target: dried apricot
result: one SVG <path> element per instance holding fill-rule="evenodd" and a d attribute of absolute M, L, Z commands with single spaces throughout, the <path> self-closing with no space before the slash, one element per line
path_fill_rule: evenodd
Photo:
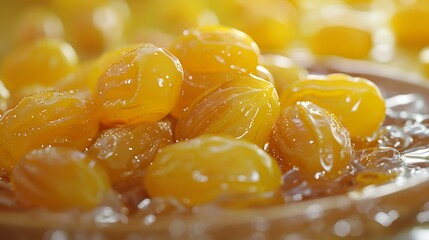
<path fill-rule="evenodd" d="M 93 92 L 95 92 L 97 87 L 98 81 L 108 69 L 110 65 L 114 63 L 127 54 L 138 47 L 140 45 L 134 44 L 126 45 L 107 51 L 95 59 L 86 62 L 82 64 L 74 71 L 61 80 L 56 86 L 56 89 L 63 90 L 88 89 Z"/>
<path fill-rule="evenodd" d="M 272 84 L 260 78 L 250 75 L 249 76 L 226 82 L 218 87 L 207 92 L 199 99 L 194 102 L 190 107 L 189 111 L 184 113 L 178 120 L 175 131 L 176 139 L 180 141 L 193 138 L 203 134 L 225 134 L 240 139 L 245 139 L 262 147 L 266 142 L 278 115 L 279 111 L 279 105 L 277 93 Z"/>
<path fill-rule="evenodd" d="M 368 58 L 373 45 L 372 40 L 372 32 L 368 30 L 352 26 L 334 25 L 329 25 L 321 28 L 310 37 L 310 48 L 315 54 L 322 55 L 335 55 L 349 58 L 360 59 Z"/>
<path fill-rule="evenodd" d="M 172 45 L 170 49 L 173 54 L 180 60 L 185 70 L 193 73 L 210 72 L 227 72 L 232 70 L 237 71 L 247 72 L 255 70 L 258 63 L 259 49 L 256 43 L 246 34 L 236 29 L 223 26 L 203 26 L 190 29 L 184 31 L 182 36 L 177 39 Z"/>
<path fill-rule="evenodd" d="M 277 191 L 281 184 L 281 174 L 277 163 L 264 151 L 255 145 L 247 142 L 219 136 L 202 136 L 191 140 L 170 145 L 162 149 L 156 156 L 152 164 L 148 167 L 144 176 L 144 185 L 151 197 L 174 197 L 186 205 L 191 206 L 211 201 L 223 195 L 228 195 Z"/>
<path fill-rule="evenodd" d="M 370 136 L 379 129 L 383 122 L 385 117 L 385 103 L 378 87 L 373 83 L 367 79 L 341 74 L 332 74 L 328 75 L 314 75 L 305 80 L 293 82 L 283 91 L 280 104 L 284 107 L 293 105 L 299 101 L 310 101 L 336 115 L 349 132 L 352 139 L 364 138 Z"/>
<path fill-rule="evenodd" d="M 349 134 L 337 118 L 318 106 L 310 102 L 297 102 L 296 104 L 287 107 L 282 110 L 277 121 L 269 142 L 269 148 L 278 161 L 281 167 L 284 172 L 294 167 L 298 168 L 300 172 L 315 179 L 334 179 L 342 175 L 345 171 L 351 160 L 352 154 L 351 140 Z"/>
<path fill-rule="evenodd" d="M 154 122 L 160 120 L 168 114 L 176 104 L 180 94 L 180 89 L 183 78 L 183 71 L 180 63 L 177 58 L 164 49 L 156 47 L 152 45 L 143 45 L 130 52 L 111 65 L 105 73 L 99 80 L 97 90 L 94 97 L 95 102 L 100 111 L 102 123 L 106 125 L 119 125 L 134 124 L 145 121 L 148 122 Z"/>
<path fill-rule="evenodd" d="M 13 51 L 7 56 L 5 58 L 1 70 L 4 83 L 9 90 L 13 93 L 20 90 L 34 86 L 52 87 L 62 78 L 73 71 L 76 67 L 78 63 L 78 57 L 72 46 L 61 40 L 43 39 Z"/>
<path fill-rule="evenodd" d="M 86 210 L 91 209 L 101 202 L 101 200 L 110 188 L 110 184 L 104 170 L 96 164 L 96 162 L 85 154 L 79 151 L 62 147 L 49 147 L 41 149 L 36 149 L 30 152 L 26 155 L 17 164 L 12 173 L 11 183 L 18 199 L 26 205 L 47 208 L 53 210 L 65 210 L 71 208 L 80 208 Z"/>
<path fill-rule="evenodd" d="M 417 3 L 405 8 L 401 8 L 393 14 L 390 20 L 391 29 L 399 46 L 417 49 L 421 49 L 429 45 L 429 31 L 426 26 L 429 22 L 429 6 L 426 1 L 422 1 L 423 4 Z"/>
<path fill-rule="evenodd" d="M 86 153 L 98 161 L 106 170 L 113 184 L 126 181 L 129 179 L 141 174 L 146 167 L 150 164 L 158 150 L 159 149 L 173 142 L 172 129 L 171 122 L 167 120 L 162 120 L 152 123 L 141 123 L 136 125 L 116 127 L 104 130 L 90 147 Z"/>
<path fill-rule="evenodd" d="M 40 92 L 24 98 L 18 105 L 6 112 L 0 120 L 0 131 L 2 134 L 0 141 L 0 167 L 8 173 L 23 156 L 32 149 L 50 146 L 65 146 L 81 150 L 84 150 L 90 143 L 95 136 L 99 128 L 99 123 L 96 110 L 87 93 L 79 92 L 71 93 L 67 92 L 45 91 L 47 92 Z"/>
<path fill-rule="evenodd" d="M 189 110 L 190 105 L 197 99 L 206 91 L 218 86 L 227 81 L 247 76 L 247 74 L 238 72 L 231 71 L 227 72 L 203 73 L 190 73 L 185 71 L 184 75 L 184 79 L 181 88 L 181 94 L 177 103 L 175 107 L 171 110 L 171 115 L 178 119 L 184 112 L 190 111 Z"/>

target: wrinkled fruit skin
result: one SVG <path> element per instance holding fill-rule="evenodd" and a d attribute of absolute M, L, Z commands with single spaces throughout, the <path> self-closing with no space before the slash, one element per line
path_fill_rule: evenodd
<path fill-rule="evenodd" d="M 142 122 L 154 122 L 159 120 L 166 116 L 176 104 L 180 94 L 180 89 L 183 78 L 183 71 L 180 63 L 177 58 L 165 50 L 151 45 L 144 45 L 127 54 L 111 65 L 105 73 L 99 80 L 97 90 L 94 96 L 95 103 L 101 114 L 101 120 L 104 125 L 110 126 L 136 124 Z"/>
<path fill-rule="evenodd" d="M 370 136 L 377 131 L 384 121 L 386 108 L 384 100 L 377 86 L 368 80 L 343 74 L 332 74 L 324 76 L 315 75 L 310 78 L 304 80 L 291 83 L 289 87 L 284 90 L 280 101 L 283 108 L 294 104 L 299 101 L 310 101 L 336 115 L 349 132 L 352 139 L 360 139 Z"/>
<path fill-rule="evenodd" d="M 270 139 L 269 148 L 271 153 L 275 156 L 284 172 L 294 167 L 299 169 L 301 173 L 316 179 L 322 178 L 327 179 L 334 179 L 342 175 L 345 171 L 351 160 L 352 154 L 352 150 L 350 137 L 347 131 L 334 115 L 332 115 L 325 110 L 310 102 L 297 102 L 295 105 L 284 108 L 281 112 Z"/>
<path fill-rule="evenodd" d="M 258 57 L 260 53 L 258 46 L 248 35 L 236 29 L 222 26 L 202 26 L 183 31 L 183 35 L 172 44 L 171 51 L 181 62 L 185 70 L 194 73 L 207 72 L 227 72 L 232 70 L 246 72 L 254 70 L 258 64 Z"/>
<path fill-rule="evenodd" d="M 99 124 L 97 112 L 93 103 L 87 94 L 83 92 L 76 92 L 72 93 L 68 92 L 47 91 L 40 92 L 24 98 L 18 105 L 6 112 L 0 120 L 0 131 L 3 135 L 0 139 L 0 166 L 7 174 L 11 171 L 16 162 L 20 160 L 27 152 L 33 149 L 50 146 L 64 146 L 80 150 L 84 150 L 90 143 L 98 132 Z"/>
<path fill-rule="evenodd" d="M 279 113 L 279 105 L 277 93 L 272 84 L 260 78 L 250 75 L 246 77 L 229 81 L 224 83 L 217 88 L 213 89 L 194 102 L 188 112 L 184 113 L 177 123 L 175 132 L 177 140 L 181 141 L 193 138 L 203 134 L 217 134 L 228 135 L 238 139 L 243 139 L 261 146 L 265 144 Z"/>
<path fill-rule="evenodd" d="M 181 88 L 182 92 L 176 105 L 170 114 L 177 119 L 181 117 L 183 113 L 188 111 L 193 102 L 199 98 L 207 91 L 222 84 L 222 83 L 239 78 L 246 77 L 249 73 L 244 73 L 232 71 L 227 72 L 203 73 L 194 73 L 184 72 L 184 79 Z"/>
<path fill-rule="evenodd" d="M 49 148 L 37 149 L 30 152 L 19 161 L 13 170 L 11 183 L 19 200 L 25 204 L 31 206 L 41 207 L 56 211 L 60 211 L 72 208 L 78 208 L 86 210 L 90 209 L 99 204 L 103 196 L 107 193 L 110 188 L 110 183 L 103 169 L 97 165 L 95 161 L 82 152 L 62 147 L 47 147 Z"/>
<path fill-rule="evenodd" d="M 193 206 L 211 201 L 223 195 L 228 195 L 277 191 L 281 184 L 281 174 L 278 165 L 267 153 L 255 145 L 247 142 L 219 136 L 202 136 L 197 138 L 165 147 L 156 156 L 152 164 L 148 167 L 144 177 L 144 185 L 151 197 L 174 197 L 188 206 Z"/>
<path fill-rule="evenodd" d="M 113 184 L 118 183 L 126 184 L 129 179 L 140 176 L 146 167 L 150 164 L 158 150 L 165 146 L 173 143 L 172 123 L 166 119 L 153 123 L 141 123 L 136 125 L 116 127 L 104 130 L 91 146 L 86 153 L 91 156 L 105 168 Z"/>

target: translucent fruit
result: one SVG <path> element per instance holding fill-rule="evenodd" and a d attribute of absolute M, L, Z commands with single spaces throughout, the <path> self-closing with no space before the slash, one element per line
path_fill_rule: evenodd
<path fill-rule="evenodd" d="M 173 142 L 172 129 L 171 122 L 167 120 L 161 120 L 154 123 L 141 123 L 137 125 L 117 127 L 104 130 L 88 150 L 87 154 L 91 156 L 99 162 L 106 170 L 113 184 L 118 183 L 125 182 L 131 178 L 141 176 L 143 171 L 151 162 L 159 149 Z"/>
<path fill-rule="evenodd" d="M 262 146 L 266 143 L 268 136 L 279 113 L 279 105 L 277 93 L 272 84 L 260 78 L 250 75 L 247 77 L 229 81 L 207 92 L 200 98 L 195 101 L 190 107 L 189 111 L 184 113 L 178 120 L 175 131 L 176 137 L 180 141 L 193 138 L 203 134 L 222 134 L 231 136 L 238 139 L 245 139 L 258 145 Z"/>
<path fill-rule="evenodd" d="M 275 156 L 284 173 L 292 168 L 298 168 L 300 173 L 315 179 L 334 179 L 345 173 L 346 168 L 350 163 L 352 155 L 352 150 L 350 137 L 347 131 L 335 116 L 311 102 L 297 102 L 296 104 L 287 107 L 282 110 L 277 121 L 269 142 L 269 150 Z"/>
<path fill-rule="evenodd" d="M 281 184 L 281 174 L 277 163 L 264 151 L 253 144 L 229 138 L 216 136 L 202 136 L 191 140 L 170 145 L 162 149 L 148 168 L 144 176 L 144 185 L 151 197 L 174 197 L 186 205 L 191 206 L 211 201 L 223 195 L 230 195 L 250 193 L 259 193 L 277 191 Z"/>
<path fill-rule="evenodd" d="M 429 23 L 429 5 L 420 4 L 416 4 L 410 7 L 404 8 L 399 10 L 393 14 L 390 20 L 391 28 L 397 42 L 401 46 L 411 48 L 415 48 L 420 49 L 429 45 L 429 31 L 427 27 Z"/>
<path fill-rule="evenodd" d="M 173 109 L 171 113 L 175 118 L 179 118 L 183 113 L 188 111 L 192 103 L 208 90 L 218 86 L 225 82 L 235 79 L 247 76 L 247 73 L 243 73 L 232 71 L 226 72 L 204 73 L 194 73 L 184 72 L 184 79 L 181 86 L 181 94 L 178 101 L 176 105 Z"/>
<path fill-rule="evenodd" d="M 43 39 L 26 46 L 15 50 L 5 57 L 1 70 L 4 82 L 7 88 L 13 93 L 17 91 L 37 85 L 46 86 L 54 86 L 60 79 L 73 71 L 78 63 L 78 57 L 72 46 L 71 46 L 66 42 L 59 40 L 47 39 Z"/>
<path fill-rule="evenodd" d="M 370 31 L 351 26 L 334 25 L 332 26 L 329 25 L 321 28 L 310 37 L 309 46 L 312 52 L 318 55 L 335 55 L 345 57 L 347 58 L 360 59 L 368 58 L 373 45 L 372 40 L 372 34 Z"/>
<path fill-rule="evenodd" d="M 151 45 L 145 45 L 137 48 L 127 54 L 111 65 L 99 80 L 96 93 L 94 97 L 96 104 L 100 111 L 102 124 L 108 125 L 133 124 L 145 121 L 150 122 L 158 121 L 168 114 L 176 104 L 180 94 L 180 89 L 183 78 L 183 71 L 180 63 L 175 57 L 165 50 Z"/>
<path fill-rule="evenodd" d="M 11 171 L 14 165 L 29 151 L 36 148 L 51 146 L 65 146 L 81 150 L 87 147 L 95 136 L 99 128 L 99 124 L 96 109 L 86 93 L 73 93 L 65 92 L 48 91 L 44 92 L 40 92 L 24 98 L 18 105 L 6 112 L 0 120 L 0 131 L 3 135 L 0 139 L 0 168 L 7 173 Z"/>
<path fill-rule="evenodd" d="M 329 75 L 313 75 L 306 80 L 298 81 L 291 83 L 289 87 L 283 91 L 281 99 L 281 105 L 285 107 L 293 105 L 299 101 L 310 101 L 336 115 L 349 132 L 352 139 L 356 139 L 368 137 L 378 130 L 385 118 L 385 105 L 384 100 L 377 86 L 370 81 L 363 78 L 353 77 L 343 74 L 331 74 Z"/>
<path fill-rule="evenodd" d="M 72 208 L 80 208 L 86 210 L 90 209 L 98 205 L 110 188 L 110 184 L 104 170 L 96 164 L 96 162 L 83 153 L 79 151 L 61 147 L 47 147 L 49 148 L 37 149 L 30 152 L 18 162 L 12 173 L 11 183 L 18 199 L 25 204 L 31 206 L 42 207 L 53 210 L 64 210 Z"/>
<path fill-rule="evenodd" d="M 184 31 L 182 36 L 177 39 L 170 48 L 171 52 L 180 60 L 185 70 L 193 73 L 210 72 L 227 72 L 231 70 L 238 71 L 247 72 L 255 70 L 258 63 L 259 49 L 256 43 L 246 34 L 236 29 L 223 26 L 201 26 Z"/>
<path fill-rule="evenodd" d="M 180 118 L 184 111 L 185 112 L 189 111 L 189 108 L 194 101 L 207 91 L 222 84 L 222 83 L 236 79 L 243 78 L 247 78 L 249 73 L 243 72 L 231 71 L 226 72 L 202 73 L 193 73 L 185 72 L 184 76 L 184 80 L 181 87 L 182 92 L 177 103 L 170 114 L 176 118 Z M 272 75 L 267 69 L 262 66 L 257 66 L 255 70 L 250 73 L 274 84 L 274 80 Z"/>
<path fill-rule="evenodd" d="M 95 59 L 89 61 L 82 64 L 73 72 L 64 78 L 56 85 L 57 89 L 65 90 L 86 89 L 95 92 L 97 87 L 98 81 L 108 69 L 110 65 L 114 63 L 130 52 L 140 46 L 136 44 L 131 44 L 118 47 L 114 49 L 107 51 Z"/>

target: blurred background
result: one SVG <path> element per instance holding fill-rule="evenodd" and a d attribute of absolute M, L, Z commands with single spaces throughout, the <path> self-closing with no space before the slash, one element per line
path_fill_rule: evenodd
<path fill-rule="evenodd" d="M 0 5 L 0 58 L 14 49 L 44 37 L 64 39 L 73 46 L 82 60 L 96 57 L 105 51 L 127 43 L 150 42 L 162 47 L 167 47 L 172 39 L 183 30 L 197 25 L 220 24 L 231 26 L 248 33 L 258 44 L 263 53 L 280 53 L 293 56 L 297 49 L 322 57 L 327 56 L 338 56 L 348 58 L 369 60 L 397 66 L 424 74 L 429 77 L 429 33 L 429 0 L 19 0 L 13 1 L 1 0 Z"/>

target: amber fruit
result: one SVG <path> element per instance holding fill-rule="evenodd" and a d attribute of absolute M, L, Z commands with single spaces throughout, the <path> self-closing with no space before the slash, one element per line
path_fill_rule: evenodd
<path fill-rule="evenodd" d="M 222 134 L 231 136 L 240 139 L 244 139 L 262 146 L 266 143 L 268 136 L 279 113 L 279 105 L 277 93 L 272 84 L 260 78 L 250 75 L 247 77 L 229 81 L 224 83 L 217 88 L 207 92 L 199 99 L 194 102 L 190 107 L 189 111 L 184 113 L 178 120 L 175 131 L 177 140 L 181 141 L 193 138 L 203 134 Z"/>
<path fill-rule="evenodd" d="M 65 77 L 56 85 L 56 89 L 63 90 L 67 90 L 84 89 L 89 90 L 92 92 L 96 92 L 96 90 L 99 78 L 107 71 L 111 64 L 113 64 L 121 58 L 141 45 L 135 44 L 131 44 L 129 45 L 124 45 L 105 52 L 96 58 L 85 62 L 79 65 L 77 69 Z"/>
<path fill-rule="evenodd" d="M 95 136 L 99 127 L 99 123 L 96 110 L 87 93 L 79 92 L 72 93 L 66 92 L 47 91 L 34 94 L 23 99 L 18 105 L 6 112 L 0 120 L 0 131 L 3 135 L 0 139 L 0 166 L 5 172 L 10 172 L 16 163 L 28 152 L 33 149 L 50 146 L 63 146 L 83 150 L 88 146 Z"/>
<path fill-rule="evenodd" d="M 416 4 L 413 6 L 401 9 L 400 9 L 391 16 L 390 23 L 391 29 L 399 46 L 415 49 L 421 49 L 429 45 L 429 31 L 427 25 L 429 22 L 429 5 L 425 4 L 420 5 Z"/>
<path fill-rule="evenodd" d="M 37 149 L 30 152 L 21 159 L 13 170 L 11 182 L 17 197 L 24 204 L 35 207 L 41 207 L 53 210 L 64 210 L 74 208 L 79 208 L 84 210 L 88 210 L 98 205 L 110 188 L 110 184 L 106 175 L 103 169 L 97 165 L 95 161 L 80 151 L 61 147 L 47 147 L 49 148 Z"/>
<path fill-rule="evenodd" d="M 205 73 L 196 73 L 184 72 L 184 79 L 181 86 L 181 94 L 177 103 L 175 107 L 171 110 L 171 115 L 178 119 L 182 116 L 183 113 L 189 111 L 189 108 L 194 101 L 207 91 L 215 87 L 217 87 L 223 83 L 232 80 L 245 77 L 249 74 L 232 71 L 227 72 Z"/>
<path fill-rule="evenodd" d="M 285 107 L 293 105 L 299 101 L 310 101 L 336 115 L 348 131 L 353 139 L 369 137 L 379 129 L 385 118 L 385 103 L 379 89 L 375 84 L 368 80 L 363 78 L 353 77 L 343 74 L 331 74 L 329 75 L 313 75 L 307 79 L 291 83 L 288 88 L 283 91 L 281 99 L 281 105 Z"/>
<path fill-rule="evenodd" d="M 159 149 L 169 144 L 173 143 L 172 128 L 170 120 L 161 120 L 153 123 L 141 123 L 136 125 L 116 127 L 104 130 L 90 147 L 86 153 L 96 159 L 106 170 L 113 184 L 126 181 L 142 174 L 143 170 L 150 164 Z"/>
<path fill-rule="evenodd" d="M 72 46 L 61 40 L 43 39 L 12 51 L 4 59 L 1 69 L 4 83 L 9 90 L 13 93 L 22 89 L 36 85 L 47 86 L 53 86 L 62 78 L 73 71 L 77 67 L 78 61 L 77 55 Z"/>
<path fill-rule="evenodd" d="M 292 168 L 298 168 L 301 173 L 316 179 L 334 179 L 344 174 L 347 167 L 350 163 L 352 155 L 352 150 L 350 137 L 347 131 L 335 116 L 311 102 L 297 102 L 296 104 L 287 107 L 282 110 L 277 121 L 269 142 L 269 149 L 277 159 L 281 167 L 284 172 Z"/>
<path fill-rule="evenodd" d="M 143 45 L 130 52 L 111 65 L 99 80 L 94 99 L 97 106 L 100 111 L 102 123 L 110 126 L 136 124 L 142 122 L 154 122 L 159 120 L 166 116 L 173 108 L 176 104 L 180 94 L 180 89 L 183 78 L 183 71 L 180 63 L 177 58 L 164 49 L 156 47 L 152 45 Z"/>
<path fill-rule="evenodd" d="M 225 72 L 203 73 L 191 73 L 185 71 L 184 78 L 181 88 L 181 94 L 179 98 L 178 102 L 171 112 L 171 115 L 177 119 L 180 118 L 183 113 L 189 111 L 189 108 L 195 100 L 199 98 L 207 91 L 220 85 L 225 82 L 241 78 L 248 78 L 249 73 L 243 72 L 231 71 Z M 270 82 L 274 84 L 274 80 L 272 75 L 267 69 L 262 66 L 257 66 L 255 70 L 250 73 L 265 80 Z"/>
<path fill-rule="evenodd" d="M 259 49 L 256 43 L 246 34 L 236 29 L 224 26 L 202 26 L 186 30 L 183 33 L 172 45 L 169 49 L 181 62 L 185 70 L 193 73 L 210 72 L 227 72 L 232 70 L 236 71 L 249 72 L 255 70 L 258 63 Z"/>
<path fill-rule="evenodd" d="M 278 165 L 267 153 L 255 145 L 247 142 L 219 136 L 202 136 L 191 140 L 170 145 L 162 149 L 148 168 L 144 176 L 144 185 L 151 197 L 172 197 L 189 206 L 205 203 L 213 200 L 223 195 L 228 195 L 277 191 L 281 184 L 281 175 Z"/>
<path fill-rule="evenodd" d="M 312 52 L 318 55 L 334 55 L 356 59 L 364 59 L 369 57 L 373 45 L 372 40 L 372 33 L 368 30 L 352 26 L 334 25 L 329 25 L 321 28 L 310 37 L 309 42 L 309 46 Z"/>

